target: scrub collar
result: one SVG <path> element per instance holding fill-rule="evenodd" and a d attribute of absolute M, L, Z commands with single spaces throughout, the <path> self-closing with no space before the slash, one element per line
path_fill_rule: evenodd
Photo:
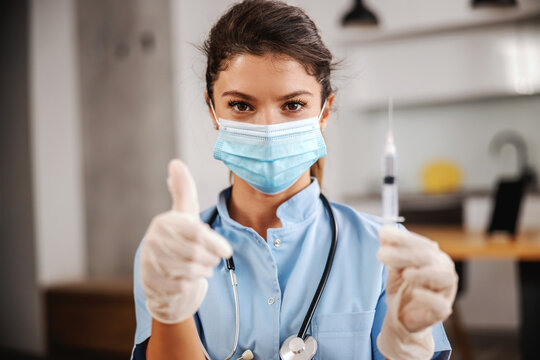
<path fill-rule="evenodd" d="M 280 205 L 276 213 L 282 224 L 282 228 L 298 224 L 309 219 L 317 214 L 321 210 L 322 205 L 319 199 L 320 191 L 319 183 L 315 177 L 311 177 L 311 183 L 305 188 Z M 232 186 L 223 190 L 218 197 L 217 207 L 219 215 L 223 221 L 238 228 L 248 229 L 234 220 L 228 215 L 227 202 L 230 198 L 232 189 Z"/>

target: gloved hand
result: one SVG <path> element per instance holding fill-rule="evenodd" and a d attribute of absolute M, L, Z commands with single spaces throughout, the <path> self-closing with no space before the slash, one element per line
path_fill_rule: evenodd
<path fill-rule="evenodd" d="M 199 206 L 195 184 L 187 167 L 180 160 L 172 160 L 169 165 L 169 176 L 167 181 L 173 202 L 172 210 L 158 215 L 153 219 L 146 233 L 140 256 L 140 266 L 142 287 L 147 298 L 146 306 L 152 317 L 161 322 L 169 324 L 181 322 L 194 314 L 204 299 L 208 285 L 206 278 L 212 275 L 214 266 L 219 263 L 221 258 L 229 258 L 232 254 L 232 248 L 225 239 L 200 220 L 199 215 Z"/>
<path fill-rule="evenodd" d="M 379 235 L 381 246 L 377 254 L 378 259 L 386 265 L 388 274 L 386 290 L 387 311 L 377 343 L 380 352 L 390 360 L 413 359 L 422 360 L 431 358 L 434 352 L 434 343 L 432 333 L 432 326 L 438 322 L 445 320 L 452 312 L 452 306 L 456 295 L 458 277 L 456 273 L 454 264 L 448 255 L 440 250 L 437 243 L 417 234 L 401 230 L 394 226 L 382 226 Z"/>

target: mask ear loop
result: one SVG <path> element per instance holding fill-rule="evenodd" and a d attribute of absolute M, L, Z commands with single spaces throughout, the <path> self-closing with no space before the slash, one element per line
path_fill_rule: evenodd
<path fill-rule="evenodd" d="M 318 117 L 318 123 L 320 123 L 320 120 L 325 110 L 325 109 L 327 102 L 328 99 L 326 98 L 323 104 L 323 106 L 320 113 Z M 325 127 L 324 129 L 320 129 L 324 132 L 325 131 Z"/>
<path fill-rule="evenodd" d="M 215 120 L 218 125 L 217 129 L 220 129 L 222 127 L 221 123 L 220 123 L 215 111 L 212 100 L 210 98 L 209 100 L 209 104 Z"/>

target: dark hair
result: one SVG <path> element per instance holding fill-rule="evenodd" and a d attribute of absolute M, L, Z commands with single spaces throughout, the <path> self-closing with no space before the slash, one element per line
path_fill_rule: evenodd
<path fill-rule="evenodd" d="M 246 54 L 260 55 L 271 54 L 288 56 L 304 66 L 307 73 L 315 77 L 321 85 L 321 104 L 333 91 L 330 80 L 331 72 L 333 68 L 332 55 L 322 41 L 316 26 L 303 10 L 280 1 L 270 0 L 245 0 L 232 6 L 217 22 L 212 28 L 209 35 L 202 48 L 207 58 L 206 85 L 209 99 L 213 102 L 213 86 L 220 72 L 226 69 L 228 61 L 237 55 Z M 321 183 L 322 179 L 323 158 L 318 160 L 311 168 L 311 175 L 316 176 Z"/>

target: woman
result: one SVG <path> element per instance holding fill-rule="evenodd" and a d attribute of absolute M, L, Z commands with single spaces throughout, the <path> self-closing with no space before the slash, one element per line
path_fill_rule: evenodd
<path fill-rule="evenodd" d="M 298 333 L 321 278 L 334 234 L 331 215 L 335 217 L 339 231 L 337 247 L 327 282 L 311 321 L 307 322 L 307 333 L 317 341 L 315 359 L 448 359 L 450 348 L 440 322 L 450 315 L 458 281 L 452 261 L 432 241 L 393 227 L 383 226 L 377 217 L 359 213 L 342 204 L 325 204 L 319 194 L 326 148 L 321 132 L 326 128 L 334 98 L 330 80 L 332 56 L 322 42 L 315 25 L 301 9 L 275 1 L 249 0 L 235 5 L 214 25 L 204 46 L 207 57 L 207 90 L 205 97 L 214 126 L 220 130 L 213 157 L 224 162 L 232 171 L 233 185 L 219 195 L 217 206 L 199 213 L 196 189 L 188 168 L 178 160 L 170 162 L 168 182 L 174 209 L 153 218 L 135 259 L 135 295 L 137 318 L 134 359 L 204 359 L 201 342 L 212 359 L 226 358 L 233 348 L 233 359 L 249 359 L 248 349 L 258 359 L 279 359 L 281 346 L 288 337 Z M 235 349 L 235 303 L 225 259 L 234 253 L 240 309 L 239 342 Z M 309 351 L 308 337 L 286 349 L 302 353 Z"/>

